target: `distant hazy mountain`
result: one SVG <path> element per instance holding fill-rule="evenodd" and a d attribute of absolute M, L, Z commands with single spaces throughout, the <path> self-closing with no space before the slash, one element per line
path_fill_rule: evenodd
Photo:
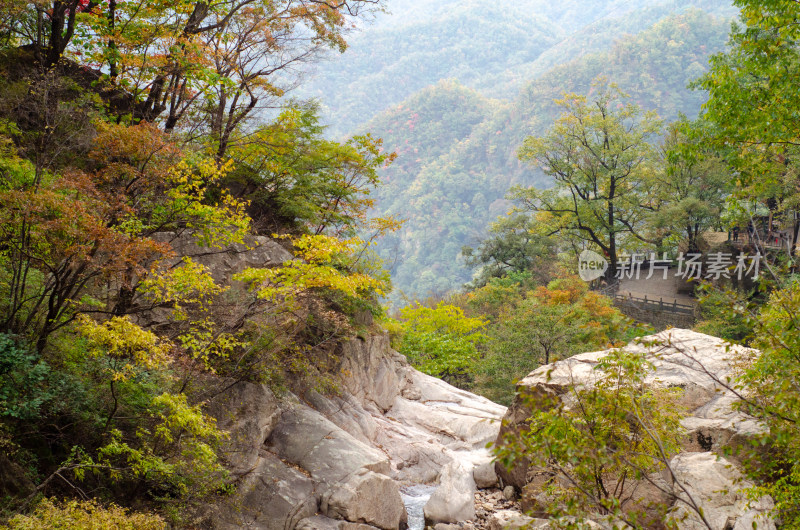
<path fill-rule="evenodd" d="M 472 0 L 387 0 L 389 14 L 379 14 L 373 23 L 351 36 L 349 49 L 342 55 L 332 55 L 330 60 L 319 65 L 295 95 L 302 98 L 317 97 L 326 109 L 325 121 L 331 124 L 330 135 L 339 136 L 350 133 L 378 113 L 402 101 L 416 92 L 443 79 L 453 79 L 468 87 L 476 88 L 487 97 L 513 98 L 522 85 L 557 65 L 606 48 L 624 33 L 637 33 L 666 16 L 697 6 L 712 14 L 731 16 L 735 13 L 727 0 L 568 0 L 561 2 L 546 0 L 522 0 L 491 2 Z"/>
<path fill-rule="evenodd" d="M 509 186 L 516 183 L 548 185 L 547 179 L 521 164 L 516 157 L 516 150 L 524 137 L 545 132 L 559 112 L 553 101 L 565 92 L 587 93 L 594 78 L 602 74 L 616 82 L 644 107 L 657 110 L 664 119 L 674 119 L 680 112 L 695 116 L 706 95 L 686 89 L 687 83 L 705 72 L 708 56 L 724 47 L 730 21 L 696 9 L 668 17 L 639 34 L 620 37 L 608 50 L 587 54 L 555 67 L 523 85 L 514 101 L 492 99 L 455 81 L 442 82 L 421 91 L 358 128 L 384 138 L 386 148 L 399 152 L 398 161 L 382 173 L 386 183 L 378 192 L 377 214 L 396 214 L 409 220 L 402 230 L 381 242 L 380 251 L 392 267 L 395 286 L 413 297 L 457 288 L 471 278 L 471 272 L 463 267 L 459 254 L 463 244 L 474 244 L 483 236 L 486 225 L 509 208 L 503 197 Z"/>

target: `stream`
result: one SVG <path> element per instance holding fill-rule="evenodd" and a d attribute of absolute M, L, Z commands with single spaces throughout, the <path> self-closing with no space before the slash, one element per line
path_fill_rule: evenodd
<path fill-rule="evenodd" d="M 433 485 L 415 484 L 416 485 L 403 486 L 400 488 L 401 496 L 405 505 L 408 515 L 408 530 L 424 530 L 425 526 L 423 510 L 424 506 L 427 502 L 437 487 Z"/>

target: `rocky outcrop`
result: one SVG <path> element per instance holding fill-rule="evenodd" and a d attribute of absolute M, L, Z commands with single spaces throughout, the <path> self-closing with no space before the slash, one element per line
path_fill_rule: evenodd
<path fill-rule="evenodd" d="M 278 265 L 293 258 L 292 254 L 273 239 L 268 237 L 251 235 L 245 236 L 243 242 L 231 245 L 223 249 L 204 247 L 197 244 L 196 240 L 189 231 L 178 234 L 171 232 L 160 232 L 153 235 L 151 239 L 171 245 L 177 257 L 165 265 L 170 266 L 180 261 L 184 257 L 189 257 L 195 262 L 205 266 L 210 272 L 216 282 L 230 285 L 232 276 L 250 267 L 265 267 Z"/>
<path fill-rule="evenodd" d="M 625 349 L 646 353 L 655 368 L 645 382 L 650 385 L 682 388 L 681 405 L 689 412 L 682 422 L 685 434 L 681 452 L 670 463 L 678 482 L 690 484 L 685 491 L 679 488 L 666 496 L 643 481 L 641 490 L 647 501 L 660 499 L 676 513 L 686 512 L 685 496 L 690 495 L 714 521 L 714 529 L 752 528 L 751 521 L 758 520 L 758 528 L 773 528 L 774 524 L 764 514 L 772 502 L 765 498 L 748 509 L 740 491 L 748 485 L 741 481 L 736 461 L 729 461 L 716 457 L 727 448 L 734 448 L 761 431 L 762 427 L 753 419 L 735 408 L 736 396 L 723 385 L 732 375 L 736 361 L 756 356 L 758 351 L 729 345 L 720 339 L 687 330 L 671 329 L 630 344 Z M 538 399 L 564 396 L 571 389 L 577 386 L 591 387 L 599 376 L 596 366 L 609 350 L 582 354 L 536 369 L 518 384 L 518 395 L 529 395 L 528 403 L 536 403 Z M 536 497 L 541 495 L 540 471 L 523 462 L 510 470 L 498 465 L 496 469 L 502 482 L 524 492 L 523 507 L 537 505 Z M 518 398 L 505 415 L 498 444 L 507 433 L 519 430 L 531 413 Z M 668 485 L 674 482 L 671 476 L 649 477 L 656 483 Z M 685 528 L 695 528 L 692 516 L 687 515 Z"/>
<path fill-rule="evenodd" d="M 481 484 L 490 484 L 494 479 L 487 469 L 492 458 L 484 446 L 496 438 L 505 408 L 414 370 L 403 357 L 390 348 L 388 335 L 373 329 L 375 334 L 341 343 L 337 366 L 328 367 L 340 391 L 332 396 L 309 390 L 277 397 L 266 386 L 252 383 L 215 381 L 225 389 L 206 403 L 219 426 L 231 433 L 224 448 L 224 460 L 237 484 L 237 494 L 226 502 L 207 509 L 208 526 L 223 529 L 239 528 L 289 530 L 293 529 L 390 530 L 404 527 L 407 516 L 399 489 L 401 485 L 438 483 L 443 468 L 457 462 L 466 495 L 474 493 L 473 469 L 478 465 Z M 186 256 L 208 269 L 214 280 L 231 288 L 224 296 L 233 307 L 245 286 L 230 279 L 245 268 L 278 266 L 294 256 L 271 238 L 248 235 L 243 242 L 221 250 L 199 246 L 189 231 L 158 233 L 153 238 L 171 245 L 176 255 L 162 264 L 170 268 Z M 173 324 L 170 309 L 157 307 L 138 316 L 141 325 L 167 329 Z M 369 326 L 372 319 L 355 317 L 359 325 Z M 450 487 L 450 475 L 444 474 L 443 488 Z"/>
<path fill-rule="evenodd" d="M 338 369 L 339 394 L 327 396 L 311 390 L 301 397 L 291 394 L 276 398 L 264 385 L 237 383 L 214 400 L 209 407 L 221 426 L 232 432 L 226 452 L 229 467 L 240 480 L 236 499 L 214 510 L 213 524 L 216 528 L 315 529 L 365 530 L 370 527 L 388 530 L 404 527 L 406 515 L 399 489 L 403 484 L 422 483 L 440 484 L 425 512 L 435 514 L 434 521 L 453 522 L 474 518 L 473 496 L 476 490 L 475 475 L 485 487 L 497 482 L 485 444 L 496 438 L 505 408 L 414 370 L 402 356 L 391 350 L 387 335 L 373 335 L 363 339 L 355 339 L 345 344 Z M 436 513 L 435 498 L 442 499 L 447 509 Z M 452 510 L 456 498 L 458 510 Z"/>

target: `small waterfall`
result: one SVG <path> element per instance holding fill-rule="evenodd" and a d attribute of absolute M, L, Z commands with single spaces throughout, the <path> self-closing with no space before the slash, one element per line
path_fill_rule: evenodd
<path fill-rule="evenodd" d="M 424 530 L 425 526 L 423 508 L 435 490 L 436 486 L 420 484 L 404 486 L 399 489 L 408 514 L 408 530 Z"/>

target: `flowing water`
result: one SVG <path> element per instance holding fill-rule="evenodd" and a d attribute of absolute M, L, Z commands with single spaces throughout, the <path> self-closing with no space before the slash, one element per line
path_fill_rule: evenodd
<path fill-rule="evenodd" d="M 419 484 L 415 485 L 404 486 L 399 489 L 408 514 L 408 530 L 425 530 L 423 508 L 435 490 L 436 486 Z"/>

